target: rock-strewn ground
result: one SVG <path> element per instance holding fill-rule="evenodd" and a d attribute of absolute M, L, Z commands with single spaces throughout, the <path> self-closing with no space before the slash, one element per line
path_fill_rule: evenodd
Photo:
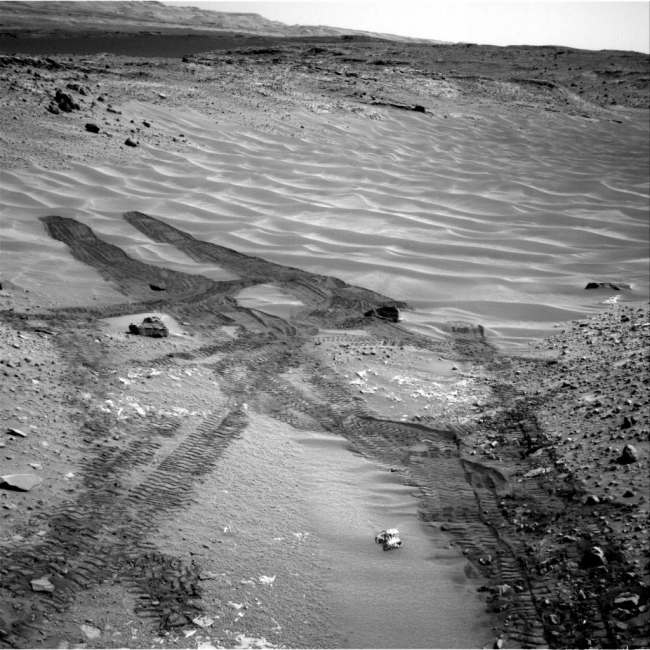
<path fill-rule="evenodd" d="M 650 427 L 648 389 L 648 346 L 650 330 L 647 307 L 612 306 L 605 314 L 571 324 L 561 333 L 534 346 L 531 356 L 497 360 L 492 387 L 498 399 L 474 432 L 462 440 L 472 457 L 493 460 L 508 476 L 499 499 L 483 511 L 486 517 L 515 548 L 533 589 L 545 623 L 546 637 L 552 646 L 587 647 L 599 644 L 605 647 L 642 647 L 647 643 L 649 582 L 648 511 L 648 455 Z"/>
<path fill-rule="evenodd" d="M 3 144 L 0 162 L 4 168 L 23 166 L 33 159 L 46 166 L 64 166 L 72 160 L 122 163 L 140 154 L 124 142 L 148 143 L 174 151 L 189 144 L 184 134 L 171 132 L 152 121 L 137 124 L 120 117 L 120 104 L 133 100 L 193 109 L 210 118 L 307 139 L 317 137 L 324 127 L 304 116 L 351 113 L 381 120 L 381 107 L 391 107 L 447 115 L 452 119 L 461 115 L 480 117 L 493 111 L 508 117 L 526 116 L 545 123 L 559 112 L 584 120 L 621 120 L 621 112 L 648 108 L 647 56 L 634 53 L 598 53 L 556 48 L 502 48 L 343 41 L 288 42 L 269 39 L 267 46 L 222 49 L 175 58 L 126 57 L 107 54 L 42 56 L 0 55 L 0 85 L 3 97 L 0 114 L 0 135 Z M 60 110 L 57 90 L 70 98 Z M 96 125 L 92 132 L 85 129 L 88 123 Z"/>
<path fill-rule="evenodd" d="M 2 567 L 2 644 L 6 647 L 66 647 L 83 642 L 94 648 L 171 642 L 199 616 L 212 588 L 218 596 L 223 624 L 236 614 L 228 603 L 241 603 L 242 593 L 229 594 L 234 576 L 204 568 L 215 551 L 186 563 L 147 545 L 147 539 L 177 508 L 186 509 L 195 478 L 209 471 L 247 420 L 241 401 L 299 429 L 323 426 L 347 436 L 358 451 L 388 465 L 422 490 L 421 517 L 447 534 L 469 559 L 468 574 L 483 577 L 486 606 L 496 615 L 498 637 L 508 646 L 643 647 L 648 629 L 648 394 L 647 390 L 648 310 L 614 305 L 605 314 L 576 324 L 521 357 L 501 357 L 474 332 L 459 327 L 455 345 L 435 344 L 430 351 L 451 360 L 441 364 L 451 381 L 435 390 L 411 368 L 428 352 L 418 337 L 319 336 L 298 349 L 262 332 L 236 335 L 228 330 L 209 336 L 193 327 L 185 338 L 144 339 L 124 334 L 124 327 L 98 328 L 96 318 L 125 312 L 119 307 L 45 311 L 24 292 L 8 286 L 2 293 L 2 417 L 6 430 L 2 451 L 16 473 L 37 474 L 47 487 L 25 492 L 3 491 L 3 544 L 10 562 Z M 319 610 L 309 611 L 314 637 L 282 618 L 295 603 L 267 603 L 261 611 L 282 624 L 285 645 L 336 645 Z M 239 642 L 230 627 L 213 626 L 207 639 L 214 644 Z M 375 400 L 381 381 L 378 362 L 394 379 L 383 399 Z M 408 403 L 427 391 L 429 413 Z M 31 581 L 46 578 L 54 591 L 37 592 Z M 249 376 L 263 362 L 265 389 Z M 263 635 L 250 611 L 247 632 Z M 126 636 L 119 626 L 125 616 L 135 617 Z M 97 597 L 114 604 L 100 610 L 91 606 Z M 398 413 L 390 411 L 392 400 L 399 402 Z M 79 589 L 93 596 L 78 600 Z M 322 373 L 330 363 L 337 374 Z"/>

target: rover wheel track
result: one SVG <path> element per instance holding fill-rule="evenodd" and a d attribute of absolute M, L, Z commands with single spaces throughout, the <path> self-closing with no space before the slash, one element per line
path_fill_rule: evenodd
<path fill-rule="evenodd" d="M 96 319 L 142 311 L 164 311 L 186 322 L 202 341 L 179 352 L 136 361 L 151 366 L 200 365 L 213 371 L 228 404 L 195 427 L 180 428 L 177 421 L 144 419 L 119 425 L 129 442 L 115 446 L 109 442 L 117 426 L 111 415 L 99 416 L 77 399 L 85 414 L 77 435 L 89 446 L 83 471 L 83 490 L 49 517 L 49 530 L 40 543 L 28 549 L 15 549 L 0 560 L 0 586 L 13 591 L 16 599 L 40 601 L 44 611 L 64 611 L 79 592 L 105 580 L 125 582 L 140 601 L 136 612 L 168 627 L 183 626 L 201 611 L 200 567 L 159 552 L 147 537 L 193 499 L 196 480 L 214 470 L 225 449 L 245 430 L 249 407 L 299 428 L 328 431 L 346 437 L 352 449 L 401 474 L 419 495 L 421 520 L 443 528 L 472 564 L 492 585 L 509 584 L 518 589 L 509 610 L 513 620 L 509 635 L 526 648 L 547 644 L 540 606 L 544 587 L 530 582 L 520 560 L 526 550 L 500 532 L 498 515 L 501 483 L 498 467 L 465 460 L 459 440 L 463 432 L 377 418 L 332 370 L 304 352 L 304 345 L 318 329 L 336 332 L 317 336 L 359 341 L 346 330 L 362 328 L 373 345 L 406 346 L 438 352 L 451 346 L 407 331 L 398 325 L 362 316 L 369 309 L 383 304 L 404 307 L 403 303 L 338 280 L 267 262 L 193 237 L 143 213 L 129 212 L 123 216 L 134 227 L 155 241 L 171 244 L 197 261 L 212 263 L 239 276 L 239 280 L 219 282 L 137 262 L 116 247 L 100 240 L 89 227 L 71 219 L 54 216 L 42 218 L 48 234 L 66 244 L 75 258 L 91 266 L 133 302 L 101 308 L 67 308 L 51 316 L 62 358 L 70 369 L 73 388 L 87 386 L 98 399 L 107 393 L 112 365 L 108 345 L 95 332 Z M 234 297 L 242 288 L 271 281 L 307 306 L 290 321 L 239 306 Z M 481 327 L 452 322 L 449 337 L 458 358 L 489 362 L 497 355 Z M 54 575 L 61 586 L 52 594 L 31 594 L 27 578 Z M 507 429 L 506 436 L 532 439 L 524 424 Z M 151 282 L 165 282 L 166 295 L 151 297 Z M 173 450 L 160 458 L 163 439 L 178 442 Z M 216 330 L 221 325 L 238 326 L 231 337 Z M 303 387 L 291 379 L 292 372 L 301 372 Z M 24 623 L 15 620 L 17 639 Z M 489 604 L 496 613 L 501 603 Z"/>

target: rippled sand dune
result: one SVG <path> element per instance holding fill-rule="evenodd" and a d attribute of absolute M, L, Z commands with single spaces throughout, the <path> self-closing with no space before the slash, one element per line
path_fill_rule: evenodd
<path fill-rule="evenodd" d="M 322 133 L 306 141 L 217 123 L 191 111 L 182 113 L 134 102 L 123 107 L 125 119 L 150 118 L 193 143 L 189 156 L 146 147 L 147 157 L 126 167 L 90 167 L 79 164 L 59 171 L 36 168 L 1 173 L 3 277 L 47 295 L 62 290 L 73 304 L 91 295 L 109 300 L 111 291 L 102 280 L 70 257 L 64 245 L 48 238 L 38 217 L 55 214 L 79 220 L 138 260 L 216 279 L 231 279 L 225 271 L 192 261 L 170 245 L 151 242 L 120 217 L 125 210 L 144 211 L 200 238 L 281 264 L 335 277 L 409 303 L 412 308 L 404 313 L 405 325 L 439 337 L 446 321 L 461 320 L 483 325 L 506 348 L 547 332 L 554 323 L 588 314 L 616 292 L 583 290 L 589 280 L 632 284 L 633 291 L 617 293 L 621 301 L 648 295 L 648 126 L 641 117 L 626 117 L 623 123 L 557 116 L 553 126 L 486 115 L 483 119 L 458 113 L 442 117 L 388 110 L 382 120 L 304 113 L 304 120 L 318 123 Z"/>
<path fill-rule="evenodd" d="M 599 513 L 576 497 L 586 486 L 566 473 L 561 450 L 582 427 L 575 418 L 615 422 L 613 413 L 593 419 L 589 363 L 605 350 L 616 352 L 597 369 L 615 386 L 617 429 L 602 445 L 648 430 L 641 414 L 640 341 L 648 321 L 637 302 L 619 316 L 611 303 L 648 300 L 649 127 L 644 115 L 619 107 L 599 107 L 553 84 L 508 90 L 519 108 L 506 105 L 504 85 L 492 85 L 492 102 L 455 75 L 455 94 L 413 111 L 420 69 L 400 86 L 397 73 L 362 72 L 377 85 L 359 93 L 356 73 L 319 69 L 300 52 L 297 69 L 209 58 L 198 79 L 187 61 L 132 68 L 137 62 L 92 57 L 97 94 L 73 115 L 44 110 L 43 95 L 90 65 L 84 55 L 69 69 L 50 62 L 45 83 L 21 58 L 3 78 L 9 91 L 26 90 L 0 119 L 15 126 L 16 155 L 0 155 L 3 309 L 1 346 L 7 363 L 4 409 L 30 436 L 11 445 L 17 473 L 43 465 L 42 511 L 32 548 L 18 535 L 4 542 L 2 587 L 13 588 L 31 574 L 67 562 L 66 575 L 85 589 L 58 601 L 61 617 L 44 622 L 42 646 L 67 648 L 79 635 L 77 620 L 106 620 L 102 644 L 170 647 L 191 637 L 201 647 L 353 647 L 554 647 L 558 638 L 578 647 L 602 643 L 602 592 L 632 573 L 622 563 L 593 591 L 580 573 L 568 583 L 554 580 L 580 561 L 583 540 L 573 537 L 577 526 L 589 531 L 589 542 L 617 552 Z M 551 332 L 554 325 L 600 311 L 619 325 L 588 333 L 578 354 L 561 335 L 518 355 L 502 355 Z M 169 338 L 133 337 L 129 325 L 155 313 L 170 327 Z M 20 603 L 7 620 L 26 640 L 36 634 L 31 610 Z M 389 554 L 373 542 L 378 531 L 395 527 L 403 534 L 403 549 Z M 33 525 L 33 505 L 9 512 L 10 531 L 23 532 Z M 131 640 L 105 634 L 132 620 Z M 544 420 L 542 407 L 552 403 L 565 415 Z M 621 288 L 584 289 L 592 281 L 621 284 Z M 213 617 L 210 631 L 196 620 L 197 611 Z M 285 80 L 304 66 L 304 79 L 292 85 Z M 96 135 L 83 129 L 87 119 L 101 124 Z M 141 140 L 137 149 L 122 145 L 130 135 Z M 594 456 L 582 455 L 576 465 L 591 467 Z M 110 575 L 112 601 L 103 596 Z"/>

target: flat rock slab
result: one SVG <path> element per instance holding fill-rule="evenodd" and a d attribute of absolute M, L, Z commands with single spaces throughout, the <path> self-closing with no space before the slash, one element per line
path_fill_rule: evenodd
<path fill-rule="evenodd" d="M 28 435 L 27 434 L 20 430 L 15 428 L 6 428 L 6 433 L 10 435 L 15 435 L 21 437 L 25 437 Z"/>
<path fill-rule="evenodd" d="M 599 289 L 603 288 L 617 291 L 624 290 L 630 290 L 633 288 L 628 284 L 621 283 L 601 282 L 589 282 L 585 287 L 585 289 Z"/>
<path fill-rule="evenodd" d="M 32 474 L 14 474 L 12 475 L 0 476 L 0 488 L 11 489 L 23 491 L 29 491 L 42 483 L 43 479 L 39 476 Z"/>
<path fill-rule="evenodd" d="M 30 584 L 31 584 L 32 590 L 36 592 L 52 592 L 55 590 L 55 586 L 49 581 L 47 577 L 32 580 Z"/>

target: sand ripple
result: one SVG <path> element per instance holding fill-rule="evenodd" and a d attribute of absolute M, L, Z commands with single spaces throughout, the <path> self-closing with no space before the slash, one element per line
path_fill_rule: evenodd
<path fill-rule="evenodd" d="M 125 117 L 148 117 L 188 137 L 192 153 L 184 155 L 147 148 L 148 157 L 123 168 L 76 165 L 70 170 L 29 169 L 2 173 L 1 186 L 3 276 L 47 294 L 49 284 L 86 273 L 89 285 L 98 289 L 102 280 L 70 258 L 63 245 L 47 237 L 37 217 L 53 214 L 75 218 L 91 226 L 97 234 L 141 261 L 219 279 L 228 277 L 222 270 L 197 264 L 172 247 L 152 243 L 121 218 L 124 211 L 137 210 L 162 219 L 195 236 L 282 264 L 330 275 L 410 303 L 416 310 L 405 318 L 410 325 L 438 337 L 444 321 L 462 319 L 482 324 L 507 346 L 547 332 L 552 324 L 597 310 L 608 295 L 583 290 L 589 280 L 632 283 L 634 299 L 648 296 L 648 127 L 639 117 L 616 123 L 587 123 L 560 115 L 554 128 L 490 117 L 471 119 L 466 116 L 432 117 L 393 111 L 385 121 L 304 114 L 304 120 L 328 120 L 329 133 L 309 142 L 211 122 L 202 116 L 134 103 L 123 107 Z M 57 275 L 51 273 L 52 261 L 57 259 Z"/>

